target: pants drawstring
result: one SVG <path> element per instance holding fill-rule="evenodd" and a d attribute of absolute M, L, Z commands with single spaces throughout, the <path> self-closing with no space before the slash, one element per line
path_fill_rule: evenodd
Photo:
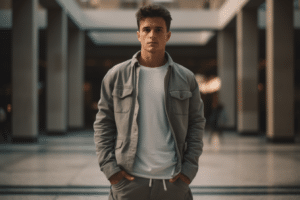
<path fill-rule="evenodd" d="M 165 179 L 162 179 L 165 192 L 166 190 L 167 192 L 166 182 L 165 184 Z M 149 183 L 149 187 L 152 187 L 152 178 L 150 178 Z"/>
<path fill-rule="evenodd" d="M 149 185 L 149 187 L 152 187 L 152 178 L 150 178 Z"/>
<path fill-rule="evenodd" d="M 164 190 L 167 191 L 166 182 L 165 184 L 165 179 L 163 179 L 163 182 Z"/>

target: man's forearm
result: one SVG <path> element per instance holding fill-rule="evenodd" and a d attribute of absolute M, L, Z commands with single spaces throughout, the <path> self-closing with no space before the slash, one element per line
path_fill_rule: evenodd
<path fill-rule="evenodd" d="M 114 150 L 115 143 L 115 139 L 112 133 L 103 133 L 103 131 L 95 131 L 94 138 L 94 139 L 96 146 L 96 152 L 98 159 L 98 161 L 100 168 L 108 179 L 114 174 L 122 170 L 120 168 L 117 164 L 117 162 L 115 156 L 115 148 Z"/>
<path fill-rule="evenodd" d="M 203 139 L 204 131 L 206 120 L 204 116 L 204 107 L 203 102 L 200 96 L 199 86 L 195 83 L 196 86 L 190 99 L 189 118 L 189 125 L 186 138 L 187 148 L 184 154 L 182 164 L 182 173 L 186 175 L 192 181 L 196 175 L 198 168 L 198 164 L 199 158 L 202 153 L 203 149 Z"/>
<path fill-rule="evenodd" d="M 110 81 L 106 76 L 102 82 L 101 88 L 100 99 L 98 103 L 98 108 L 99 110 L 96 116 L 96 119 L 94 123 L 94 140 L 96 147 L 96 151 L 100 168 L 108 179 L 114 174 L 121 170 L 117 164 L 115 156 L 115 140 L 117 132 L 116 127 L 114 116 L 113 102 L 111 94 L 112 92 L 112 88 L 110 88 Z"/>

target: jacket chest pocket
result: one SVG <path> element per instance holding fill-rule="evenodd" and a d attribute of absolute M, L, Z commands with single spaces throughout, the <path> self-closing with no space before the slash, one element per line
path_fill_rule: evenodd
<path fill-rule="evenodd" d="M 189 110 L 189 98 L 193 97 L 192 96 L 192 93 L 189 91 L 171 91 L 170 93 L 172 104 L 172 109 L 174 113 L 174 114 L 187 115 Z"/>
<path fill-rule="evenodd" d="M 133 88 L 131 87 L 125 87 L 121 86 L 123 87 L 116 87 L 113 91 L 112 93 L 114 105 L 114 112 L 117 113 L 126 113 L 130 110 L 132 103 L 132 96 Z"/>

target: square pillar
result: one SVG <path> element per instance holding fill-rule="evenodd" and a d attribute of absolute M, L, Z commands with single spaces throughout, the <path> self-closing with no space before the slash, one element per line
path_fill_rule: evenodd
<path fill-rule="evenodd" d="M 84 65 L 85 43 L 85 38 L 84 31 L 77 28 L 69 28 L 68 55 L 68 125 L 70 129 L 80 129 L 84 128 L 84 93 L 83 89 L 84 81 Z"/>
<path fill-rule="evenodd" d="M 47 40 L 47 78 L 46 85 L 47 89 L 46 104 L 46 129 L 49 134 L 64 134 L 67 130 L 67 64 L 67 42 L 68 32 L 67 17 L 65 12 L 60 8 L 48 9 L 48 17 Z"/>
<path fill-rule="evenodd" d="M 242 9 L 237 15 L 237 119 L 237 131 L 242 134 L 248 135 L 253 134 L 257 134 L 259 130 L 258 122 L 259 118 L 258 111 L 258 39 L 257 16 L 257 9 Z"/>
<path fill-rule="evenodd" d="M 219 103 L 223 104 L 225 110 L 227 114 L 227 121 L 226 128 L 232 129 L 236 129 L 236 94 L 235 90 L 236 86 L 235 81 L 236 72 L 235 74 L 236 67 L 235 56 L 236 52 L 235 47 L 235 38 L 234 29 L 226 28 L 218 32 L 217 39 L 217 55 L 218 71 L 218 75 L 221 80 L 221 88 L 219 92 Z"/>
<path fill-rule="evenodd" d="M 294 141 L 294 35 L 293 16 L 294 10 L 293 1 L 279 0 L 267 0 L 266 20 L 266 55 L 267 65 L 266 72 L 267 88 L 266 92 L 267 104 L 267 138 L 275 142 L 288 141 Z"/>
<path fill-rule="evenodd" d="M 12 68 L 12 138 L 13 142 L 36 142 L 38 134 L 38 37 L 37 14 L 38 0 L 23 0 L 21 1 L 13 0 L 13 21 L 12 36 L 13 40 L 12 45 L 13 49 Z"/>

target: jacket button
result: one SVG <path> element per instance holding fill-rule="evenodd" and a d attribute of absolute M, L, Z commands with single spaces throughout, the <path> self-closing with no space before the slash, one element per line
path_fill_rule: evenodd
<path fill-rule="evenodd" d="M 182 94 L 181 96 L 180 94 L 180 98 L 183 98 Z"/>

